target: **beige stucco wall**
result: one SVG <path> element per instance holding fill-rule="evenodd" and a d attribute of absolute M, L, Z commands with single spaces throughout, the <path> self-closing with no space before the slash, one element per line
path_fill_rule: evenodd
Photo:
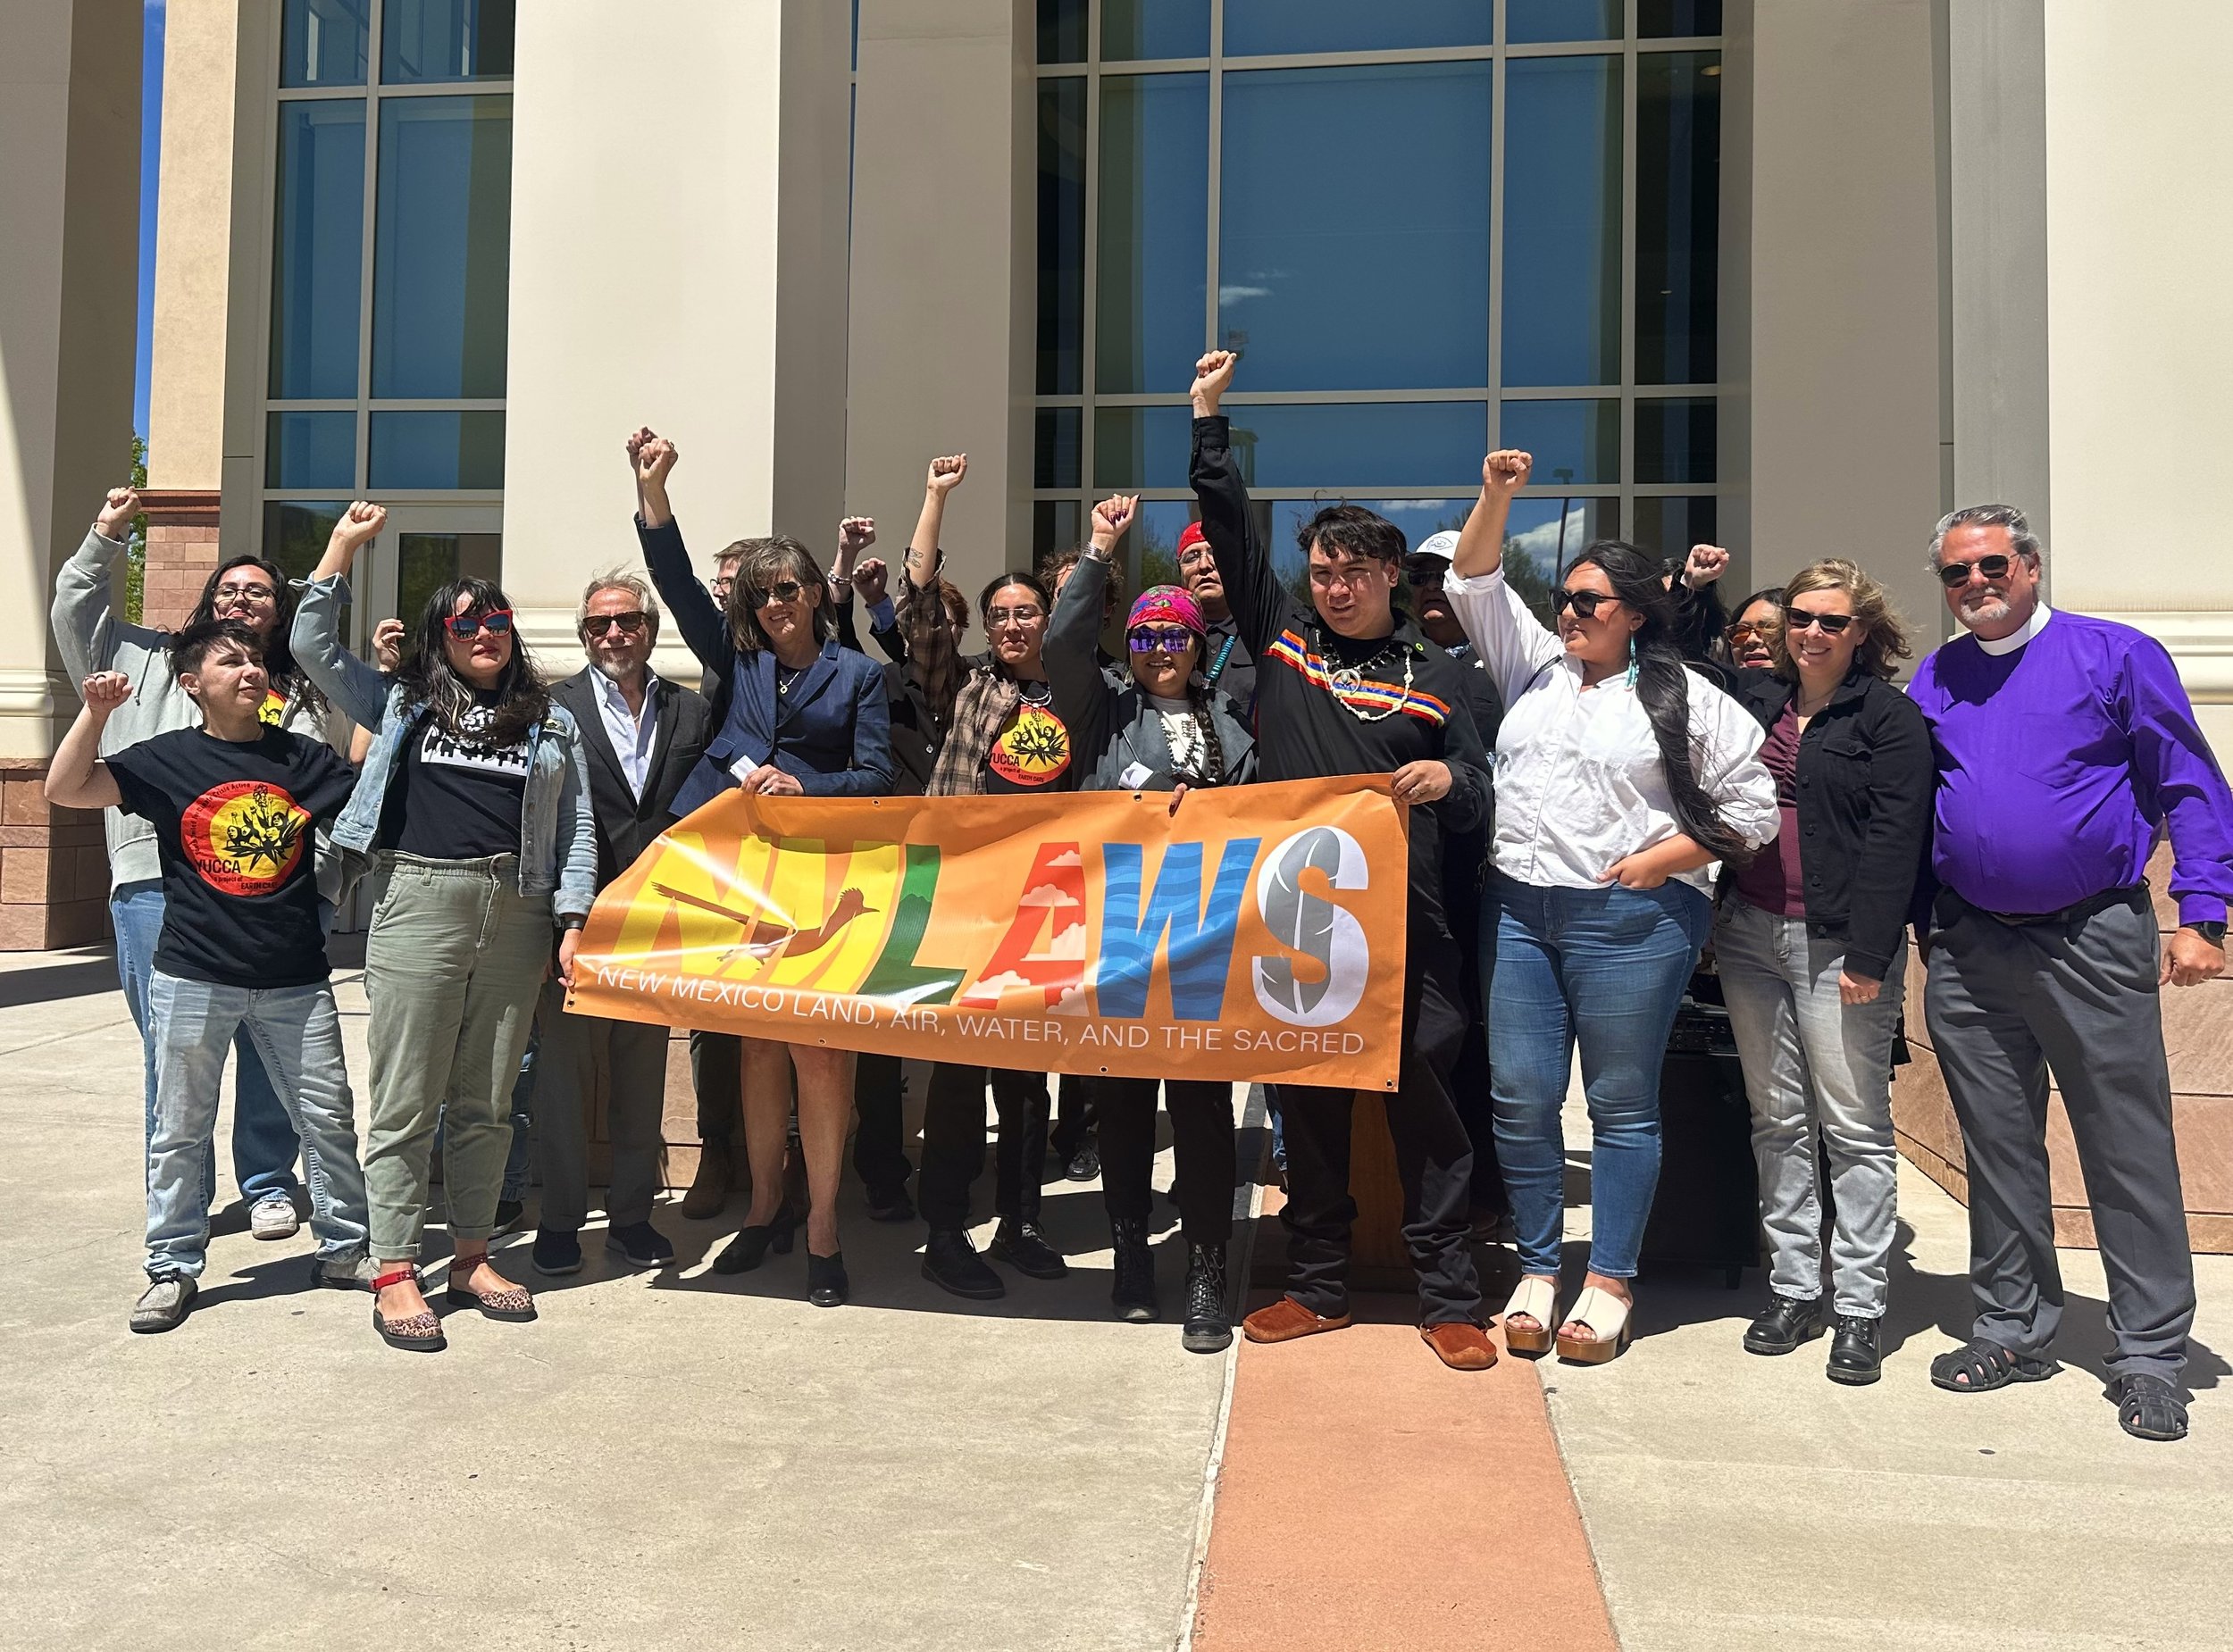
<path fill-rule="evenodd" d="M 46 626 L 54 568 L 74 549 L 106 488 L 124 480 L 129 465 L 137 305 L 140 0 L 42 0 L 0 6 L 0 598 L 19 621 L 0 632 L 0 757 L 44 755 L 51 747 L 57 705 L 74 712 L 75 697 L 59 689 Z"/>
<path fill-rule="evenodd" d="M 217 489 L 222 480 L 225 376 L 234 190 L 235 75 L 240 0 L 170 0 L 166 12 L 163 114 L 148 439 L 150 485 L 161 488 Z M 253 288 L 242 300 L 253 304 Z"/>
<path fill-rule="evenodd" d="M 1767 585 L 1820 555 L 1849 555 L 1888 581 L 1903 611 L 1928 630 L 1940 605 L 1922 561 L 1930 527 L 1940 510 L 1940 362 L 1933 12 L 1929 0 L 1757 0 L 1731 7 L 1733 94 L 1752 102 L 1736 118 L 1735 191 L 1750 168 L 1749 242 L 1733 275 L 1741 296 L 1728 326 L 1735 366 L 1727 370 L 1742 419 L 1732 474 L 1745 488 L 1752 580 Z"/>
<path fill-rule="evenodd" d="M 970 475 L 951 500 L 943 533 L 952 577 L 969 592 L 1005 565 L 1028 560 L 1032 462 L 1030 406 L 1033 366 L 1036 146 L 1032 121 L 1032 7 L 1014 0 L 862 0 L 855 173 L 846 506 L 878 517 L 882 550 L 899 555 L 920 510 L 927 460 L 940 453 L 967 452 Z"/>
<path fill-rule="evenodd" d="M 520 9 L 517 24 L 504 579 L 536 642 L 573 658 L 573 610 L 583 582 L 597 571 L 638 559 L 623 438 L 646 422 L 676 440 L 684 455 L 673 486 L 677 514 L 700 562 L 730 538 L 780 530 L 820 545 L 841 513 L 844 426 L 844 226 L 847 8 L 816 0 L 662 0 L 656 28 L 639 12 L 588 0 L 542 0 Z"/>

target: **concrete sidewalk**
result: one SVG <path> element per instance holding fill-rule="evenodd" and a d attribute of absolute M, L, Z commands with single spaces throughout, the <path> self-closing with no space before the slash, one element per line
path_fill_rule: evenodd
<path fill-rule="evenodd" d="M 105 956 L 27 959 L 1 972 L 0 1497 L 0 1645 L 34 1647 L 590 1648 L 949 1648 L 960 1651 L 1169 1648 L 1183 1633 L 1208 1458 L 1229 1364 L 1182 1351 L 1175 1323 L 1133 1328 L 1109 1320 L 1107 1228 L 1098 1189 L 1050 1185 L 1046 1222 L 1075 1267 L 1061 1283 L 1015 1281 L 1004 1303 L 964 1306 L 918 1278 L 919 1223 L 884 1228 L 848 1208 L 844 1241 L 857 1305 L 829 1312 L 805 1304 L 803 1248 L 733 1281 L 710 1275 L 705 1259 L 736 1225 L 659 1217 L 682 1250 L 681 1268 L 656 1275 L 615 1271 L 593 1225 L 582 1275 L 548 1282 L 527 1272 L 524 1236 L 501 1243 L 515 1275 L 539 1288 L 541 1322 L 514 1327 L 453 1314 L 449 1351 L 423 1361 L 383 1348 L 369 1326 L 369 1297 L 305 1288 L 311 1238 L 261 1244 L 238 1231 L 215 1239 L 199 1305 L 178 1331 L 135 1338 L 124 1320 L 141 1282 L 140 1047 Z M 362 996 L 343 988 L 355 1080 L 364 1076 Z M 1176 1295 L 1178 1258 L 1158 1244 L 1167 1299 Z"/>

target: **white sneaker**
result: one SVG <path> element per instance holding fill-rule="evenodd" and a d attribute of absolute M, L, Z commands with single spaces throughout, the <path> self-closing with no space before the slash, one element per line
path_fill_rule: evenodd
<path fill-rule="evenodd" d="M 258 1201 L 251 1209 L 249 1222 L 251 1234 L 257 1240 L 279 1240 L 293 1237 L 300 1229 L 300 1219 L 290 1197 L 283 1195 L 274 1195 Z"/>

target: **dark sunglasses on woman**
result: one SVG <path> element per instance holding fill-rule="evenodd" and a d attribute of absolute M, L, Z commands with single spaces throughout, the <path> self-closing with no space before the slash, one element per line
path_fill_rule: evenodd
<path fill-rule="evenodd" d="M 1586 620 L 1594 618 L 1602 605 L 1618 603 L 1620 599 L 1611 594 L 1588 590 L 1573 590 L 1560 588 L 1553 592 L 1551 597 L 1554 615 L 1571 606 L 1578 617 Z"/>
<path fill-rule="evenodd" d="M 1133 654 L 1144 654 L 1159 651 L 1173 655 L 1183 654 L 1195 641 L 1194 633 L 1183 628 L 1141 630 L 1128 633 L 1129 649 Z"/>
<path fill-rule="evenodd" d="M 443 622 L 452 636 L 461 639 L 471 639 L 484 629 L 492 636 L 503 636 L 513 630 L 514 616 L 511 609 L 496 609 L 481 613 L 448 616 Z"/>
<path fill-rule="evenodd" d="M 1727 627 L 1725 635 L 1730 642 L 1762 641 L 1772 638 L 1781 627 L 1778 622 L 1758 623 L 1748 622 L 1737 622 Z"/>
<path fill-rule="evenodd" d="M 601 638 L 616 626 L 623 633 L 632 634 L 643 629 L 648 616 L 644 612 L 638 610 L 610 614 L 589 616 L 583 622 L 583 629 L 590 637 Z"/>
<path fill-rule="evenodd" d="M 1941 563 L 1936 572 L 1943 585 L 1951 589 L 1968 583 L 1972 567 L 1987 580 L 1996 580 L 2007 575 L 2011 566 L 2011 558 L 2005 555 L 1995 554 L 1980 557 L 1972 562 Z"/>
<path fill-rule="evenodd" d="M 782 580 L 763 590 L 756 590 L 751 593 L 755 608 L 762 608 L 773 603 L 789 603 L 798 600 L 805 588 L 797 580 Z"/>
<path fill-rule="evenodd" d="M 1842 635 L 1852 622 L 1855 616 L 1849 614 L 1820 613 L 1793 607 L 1786 611 L 1786 631 L 1794 633 L 1814 627 L 1827 636 Z"/>

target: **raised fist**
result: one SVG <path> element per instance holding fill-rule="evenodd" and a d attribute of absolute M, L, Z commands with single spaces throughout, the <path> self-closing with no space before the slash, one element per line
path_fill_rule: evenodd
<path fill-rule="evenodd" d="M 679 453 L 673 442 L 647 430 L 640 431 L 639 437 L 631 438 L 630 447 L 639 484 L 644 486 L 663 485 L 679 460 Z"/>
<path fill-rule="evenodd" d="M 933 458 L 930 465 L 926 481 L 928 490 L 941 496 L 949 493 L 965 479 L 967 463 L 966 454 Z"/>
<path fill-rule="evenodd" d="M 1685 582 L 1694 591 L 1717 580 L 1726 572 L 1730 562 L 1730 554 L 1725 549 L 1708 543 L 1692 546 L 1686 559 L 1684 571 Z"/>
<path fill-rule="evenodd" d="M 375 665 L 383 674 L 391 674 L 399 669 L 406 632 L 404 622 L 398 618 L 392 617 L 380 621 L 375 627 L 372 639 Z"/>
<path fill-rule="evenodd" d="M 840 526 L 839 545 L 841 556 L 855 557 L 875 543 L 877 535 L 874 519 L 866 516 L 849 516 L 841 520 Z"/>
<path fill-rule="evenodd" d="M 1092 511 L 1093 523 L 1091 537 L 1096 546 L 1105 549 L 1114 546 L 1123 536 L 1137 514 L 1138 496 L 1119 494 L 1098 503 Z"/>
<path fill-rule="evenodd" d="M 132 687 L 130 679 L 122 672 L 110 671 L 94 673 L 82 680 L 81 692 L 86 706 L 97 717 L 105 717 L 115 710 L 130 697 Z"/>
<path fill-rule="evenodd" d="M 1525 485 L 1532 469 L 1532 454 L 1521 450 L 1501 449 L 1490 454 L 1484 458 L 1482 474 L 1484 491 L 1510 496 Z"/>
<path fill-rule="evenodd" d="M 1195 368 L 1195 377 L 1190 394 L 1199 411 L 1205 415 L 1215 412 L 1222 397 L 1232 383 L 1239 357 L 1230 351 L 1214 350 L 1198 358 Z"/>
<path fill-rule="evenodd" d="M 851 584 L 860 599 L 873 608 L 886 598 L 888 588 L 888 569 L 883 558 L 871 557 L 861 562 L 851 572 Z"/>
<path fill-rule="evenodd" d="M 131 488 L 127 487 L 109 489 L 96 518 L 96 528 L 105 538 L 121 540 L 129 528 L 129 524 L 140 510 L 139 496 Z"/>
<path fill-rule="evenodd" d="M 331 535 L 332 539 L 354 551 L 375 538 L 385 525 L 389 515 L 384 506 L 359 499 L 352 503 L 337 521 Z"/>

